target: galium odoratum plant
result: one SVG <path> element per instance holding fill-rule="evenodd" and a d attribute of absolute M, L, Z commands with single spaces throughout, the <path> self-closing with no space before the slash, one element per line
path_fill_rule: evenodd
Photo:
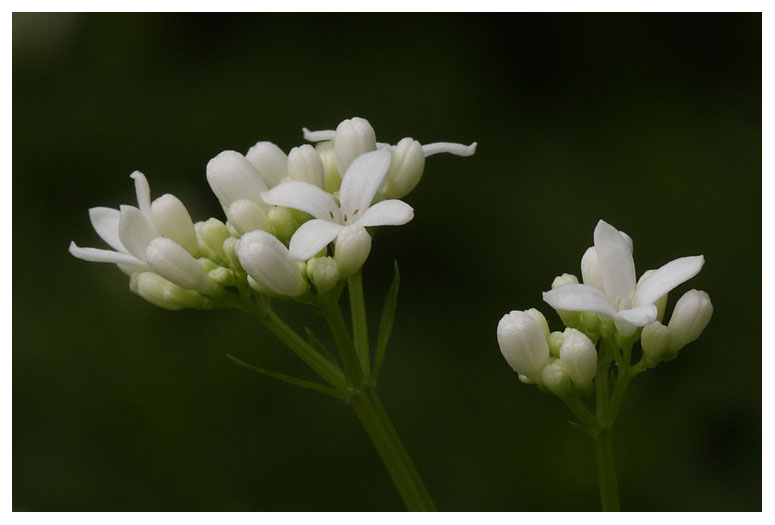
<path fill-rule="evenodd" d="M 376 386 L 393 324 L 399 284 L 398 266 L 388 291 L 376 336 L 369 336 L 361 270 L 369 255 L 375 227 L 404 225 L 414 218 L 414 209 L 401 199 L 411 192 L 423 176 L 426 157 L 442 152 L 462 156 L 474 155 L 476 146 L 442 142 L 424 145 L 408 137 L 393 145 L 377 142 L 374 130 L 366 119 L 354 118 L 342 121 L 335 130 L 304 131 L 305 138 L 313 143 L 292 148 L 287 154 L 272 142 L 260 141 L 244 154 L 226 150 L 208 161 L 205 177 L 226 214 L 226 222 L 214 218 L 194 223 L 182 202 L 168 193 L 152 201 L 149 185 L 143 173 L 133 172 L 138 206 L 123 205 L 118 209 L 99 207 L 88 210 L 94 230 L 113 250 L 79 247 L 71 242 L 70 253 L 83 260 L 116 264 L 130 279 L 130 289 L 150 303 L 169 310 L 231 308 L 253 315 L 319 376 L 323 382 L 305 380 L 251 364 L 229 355 L 236 364 L 277 380 L 344 400 L 352 407 L 375 446 L 408 510 L 434 510 L 433 502 L 378 397 Z M 323 316 L 331 332 L 336 354 L 306 327 L 302 334 L 282 320 L 271 307 L 275 300 L 293 301 Z M 349 298 L 350 327 L 339 304 L 346 287 Z"/>
<path fill-rule="evenodd" d="M 523 383 L 534 384 L 540 389 L 556 396 L 565 403 L 578 419 L 578 426 L 594 439 L 602 510 L 619 510 L 618 487 L 613 452 L 613 427 L 627 389 L 633 378 L 663 361 L 673 360 L 682 348 L 697 339 L 710 321 L 713 308 L 707 292 L 690 290 L 677 301 L 667 326 L 663 322 L 669 292 L 697 274 L 705 263 L 702 255 L 675 259 L 656 270 L 647 271 L 636 281 L 632 238 L 600 219 L 594 231 L 594 245 L 586 250 L 581 261 L 582 284 L 575 275 L 563 274 L 554 279 L 551 290 L 543 293 L 544 301 L 554 308 L 565 326 L 563 331 L 551 331 L 546 319 L 538 310 L 512 311 L 501 318 L 497 328 L 497 338 L 502 354 Z M 634 362 L 634 348 L 639 343 L 641 357 Z"/>

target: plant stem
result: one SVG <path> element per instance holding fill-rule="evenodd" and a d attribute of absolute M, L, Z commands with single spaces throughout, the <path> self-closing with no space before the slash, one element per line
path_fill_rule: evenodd
<path fill-rule="evenodd" d="M 411 459 L 373 388 L 366 388 L 351 398 L 351 405 L 378 452 L 408 510 L 413 511 L 436 511 L 435 506 Z"/>
<path fill-rule="evenodd" d="M 261 319 L 262 323 L 292 351 L 334 388 L 341 390 L 345 389 L 347 385 L 346 379 L 339 368 L 320 354 L 270 309 Z"/>
<path fill-rule="evenodd" d="M 367 321 L 361 269 L 356 274 L 350 277 L 347 282 L 350 304 L 353 332 L 353 337 L 355 352 L 358 358 L 364 377 L 369 381 L 371 372 Z"/>
<path fill-rule="evenodd" d="M 354 387 L 359 388 L 363 383 L 363 373 L 361 369 L 351 336 L 341 311 L 340 307 L 336 305 L 323 314 L 333 336 L 338 349 L 343 368 L 348 381 Z"/>
<path fill-rule="evenodd" d="M 595 446 L 598 477 L 600 492 L 601 508 L 603 512 L 620 511 L 617 478 L 613 450 L 613 429 L 609 427 L 602 430 L 595 439 Z"/>

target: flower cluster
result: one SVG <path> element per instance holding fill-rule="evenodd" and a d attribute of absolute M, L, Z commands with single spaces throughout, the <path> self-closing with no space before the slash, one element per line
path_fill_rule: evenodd
<path fill-rule="evenodd" d="M 143 173 L 133 173 L 139 206 L 122 205 L 119 210 L 101 207 L 90 209 L 90 218 L 95 231 L 113 250 L 80 247 L 71 242 L 71 255 L 89 261 L 114 263 L 130 277 L 130 289 L 152 303 L 168 309 L 234 306 L 234 300 L 259 302 L 267 297 L 290 297 L 307 303 L 341 288 L 343 281 L 360 270 L 372 249 L 370 227 L 405 224 L 412 220 L 415 211 L 400 199 L 410 193 L 421 179 L 427 156 L 444 152 L 462 156 L 474 155 L 476 144 L 434 143 L 424 145 L 408 137 L 393 145 L 377 142 L 374 130 L 368 121 L 358 117 L 342 121 L 335 130 L 311 131 L 304 129 L 305 140 L 315 143 L 292 148 L 287 154 L 272 142 L 260 141 L 244 154 L 226 150 L 207 162 L 206 177 L 226 216 L 226 222 L 214 218 L 194 224 L 184 204 L 169 193 L 151 202 L 149 185 Z"/>
<path fill-rule="evenodd" d="M 537 383 L 562 398 L 572 391 L 582 393 L 588 389 L 595 375 L 597 355 L 595 345 L 602 339 L 628 352 L 639 336 L 643 355 L 642 368 L 654 367 L 658 362 L 674 358 L 682 347 L 698 338 L 709 322 L 713 309 L 708 293 L 691 289 L 678 300 L 667 326 L 662 324 L 669 291 L 698 274 L 704 263 L 704 256 L 683 257 L 672 261 L 655 270 L 648 270 L 636 281 L 632 239 L 601 219 L 595 228 L 594 245 L 586 250 L 581 261 L 582 285 L 575 275 L 564 274 L 555 278 L 550 291 L 543 292 L 544 301 L 554 308 L 567 328 L 564 332 L 550 332 L 546 321 L 541 313 L 533 309 L 523 312 L 513 311 L 502 318 L 496 331 L 502 354 L 524 382 Z"/>

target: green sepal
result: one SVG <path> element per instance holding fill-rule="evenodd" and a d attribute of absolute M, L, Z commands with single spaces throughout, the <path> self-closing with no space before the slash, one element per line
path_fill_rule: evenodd
<path fill-rule="evenodd" d="M 375 361 L 372 376 L 376 382 L 384 359 L 385 352 L 392 330 L 394 320 L 400 281 L 400 275 L 397 261 L 394 261 L 394 278 L 387 292 L 380 321 L 378 336 L 375 355 Z"/>
<path fill-rule="evenodd" d="M 326 394 L 339 399 L 346 399 L 346 395 L 330 387 L 317 383 L 304 380 L 254 365 L 249 364 L 229 354 L 225 355 L 236 364 L 252 371 L 259 373 L 288 384 Z"/>

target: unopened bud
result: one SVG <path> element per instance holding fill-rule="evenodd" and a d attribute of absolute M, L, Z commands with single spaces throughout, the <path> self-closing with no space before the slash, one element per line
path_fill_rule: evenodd
<path fill-rule="evenodd" d="M 246 158 L 236 151 L 223 151 L 208 162 L 206 171 L 208 183 L 225 211 L 227 211 L 231 203 L 240 199 L 248 199 L 258 204 L 263 202 L 260 194 L 268 189 L 266 184 L 253 165 Z"/>
<path fill-rule="evenodd" d="M 322 161 L 324 169 L 325 189 L 328 193 L 333 193 L 339 190 L 341 183 L 341 173 L 338 166 L 332 141 L 318 143 L 315 148 Z"/>
<path fill-rule="evenodd" d="M 206 256 L 210 258 L 221 262 L 226 263 L 227 259 L 222 247 L 225 240 L 230 237 L 230 232 L 224 223 L 215 218 L 211 218 L 206 221 L 195 223 L 195 230 L 197 234 L 199 247 Z"/>
<path fill-rule="evenodd" d="M 675 306 L 668 325 L 670 336 L 670 351 L 676 352 L 689 343 L 697 339 L 710 321 L 713 312 L 713 308 L 708 294 L 704 291 L 690 290 L 679 299 Z"/>
<path fill-rule="evenodd" d="M 391 148 L 392 157 L 390 167 L 384 181 L 382 191 L 386 198 L 399 199 L 411 192 L 418 184 L 423 174 L 425 163 L 425 155 L 419 142 L 407 137 Z"/>
<path fill-rule="evenodd" d="M 547 341 L 550 351 L 550 356 L 555 358 L 559 358 L 559 352 L 563 342 L 565 338 L 565 333 L 563 332 L 556 331 L 550 333 Z"/>
<path fill-rule="evenodd" d="M 340 173 L 346 172 L 351 162 L 364 153 L 375 150 L 376 148 L 376 136 L 374 130 L 370 124 L 366 119 L 355 117 L 355 118 L 344 120 L 336 127 L 336 136 L 334 140 L 334 149 Z"/>
<path fill-rule="evenodd" d="M 266 141 L 260 141 L 250 148 L 245 157 L 254 167 L 269 188 L 273 187 L 279 184 L 282 180 L 288 176 L 288 157 L 276 144 Z"/>
<path fill-rule="evenodd" d="M 543 330 L 531 315 L 523 311 L 515 310 L 503 316 L 499 322 L 497 329 L 497 336 L 500 349 L 502 354 L 510 366 L 518 373 L 535 382 L 540 379 L 541 372 L 549 360 L 549 348 Z"/>
<path fill-rule="evenodd" d="M 268 212 L 268 220 L 272 231 L 278 239 L 285 241 L 289 241 L 293 234 L 296 230 L 298 225 L 294 212 L 295 211 L 285 207 L 275 206 Z"/>
<path fill-rule="evenodd" d="M 188 290 L 195 290 L 205 294 L 213 290 L 213 284 L 197 260 L 192 257 L 188 252 L 175 242 L 168 238 L 158 237 L 151 242 L 146 251 L 146 260 L 153 270 L 164 278 L 181 287 Z"/>
<path fill-rule="evenodd" d="M 245 199 L 238 199 L 230 204 L 226 213 L 229 221 L 232 225 L 240 234 L 244 234 L 250 231 L 257 230 L 261 230 L 268 231 L 271 227 L 268 217 L 264 212 L 261 207 L 252 201 Z"/>
<path fill-rule="evenodd" d="M 171 239 L 180 245 L 195 257 L 200 253 L 192 220 L 184 204 L 176 197 L 170 194 L 166 194 L 154 200 L 151 206 L 152 220 L 156 229 L 163 236 Z"/>
<path fill-rule="evenodd" d="M 238 244 L 236 249 L 239 260 L 243 268 L 252 278 L 262 286 L 277 294 L 293 297 L 297 297 L 306 291 L 307 285 L 296 262 L 290 255 L 287 248 L 274 236 L 261 230 L 257 230 L 243 235 Z"/>
<path fill-rule="evenodd" d="M 336 238 L 335 247 L 334 258 L 338 266 L 342 278 L 347 278 L 356 273 L 363 265 L 368 257 L 371 247 L 371 237 L 364 227 L 355 225 L 343 228 Z"/>
<path fill-rule="evenodd" d="M 532 308 L 524 311 L 533 318 L 542 330 L 544 334 L 544 337 L 548 338 L 550 334 L 548 324 L 543 314 L 539 310 Z"/>
<path fill-rule="evenodd" d="M 291 180 L 306 182 L 325 190 L 324 166 L 320 156 L 314 147 L 310 145 L 303 145 L 299 147 L 295 147 L 289 152 L 287 166 L 288 175 Z"/>
<path fill-rule="evenodd" d="M 651 363 L 656 363 L 663 359 L 669 350 L 670 342 L 670 333 L 668 328 L 658 321 L 656 321 L 642 328 L 641 335 L 641 345 L 643 354 Z"/>
<path fill-rule="evenodd" d="M 558 397 L 563 398 L 571 391 L 572 387 L 571 380 L 561 361 L 555 360 L 544 367 L 541 374 L 541 380 L 544 387 Z"/>
<path fill-rule="evenodd" d="M 560 358 L 566 371 L 576 387 L 581 390 L 585 390 L 589 388 L 596 373 L 596 368 L 597 354 L 595 346 L 589 338 L 578 330 L 568 328 L 565 333 L 565 337 L 560 350 Z"/>
<path fill-rule="evenodd" d="M 333 289 L 339 281 L 340 273 L 338 266 L 334 259 L 330 257 L 319 257 L 310 259 L 307 263 L 307 273 L 310 279 L 317 289 L 319 293 L 324 294 Z"/>
<path fill-rule="evenodd" d="M 557 310 L 557 313 L 566 327 L 579 327 L 581 320 L 581 313 L 576 311 L 561 310 Z M 573 284 L 578 284 L 578 279 L 575 275 L 564 273 L 553 280 L 551 287 L 553 289 L 563 286 Z"/>
<path fill-rule="evenodd" d="M 133 274 L 130 280 L 130 290 L 149 302 L 159 307 L 169 310 L 177 310 L 187 308 L 201 308 L 204 303 L 204 297 L 195 291 L 184 289 L 167 280 L 153 272 L 138 272 Z"/>

